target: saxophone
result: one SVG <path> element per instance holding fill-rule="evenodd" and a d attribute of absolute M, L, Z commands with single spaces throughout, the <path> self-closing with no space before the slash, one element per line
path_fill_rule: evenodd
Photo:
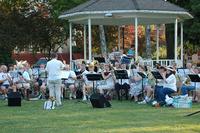
<path fill-rule="evenodd" d="M 187 75 L 187 78 L 184 83 L 186 86 L 190 86 L 191 84 L 191 80 Z"/>

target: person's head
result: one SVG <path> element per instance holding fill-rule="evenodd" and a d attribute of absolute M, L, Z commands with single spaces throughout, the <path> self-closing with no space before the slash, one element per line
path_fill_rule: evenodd
<path fill-rule="evenodd" d="M 44 64 L 40 64 L 40 69 L 44 69 L 45 67 L 45 65 Z"/>
<path fill-rule="evenodd" d="M 81 64 L 82 63 L 78 62 L 76 64 L 77 69 L 81 69 Z"/>
<path fill-rule="evenodd" d="M 51 52 L 51 58 L 54 59 L 56 58 L 56 60 L 58 56 L 57 53 L 53 52 L 52 54 Z"/>
<path fill-rule="evenodd" d="M 82 71 L 86 70 L 86 65 L 85 64 L 81 64 L 81 69 Z"/>
<path fill-rule="evenodd" d="M 143 72 L 148 70 L 147 69 L 145 66 L 141 65 L 139 65 L 139 71 Z"/>
<path fill-rule="evenodd" d="M 88 68 L 90 72 L 93 72 L 94 70 L 94 65 L 93 64 L 89 64 Z"/>
<path fill-rule="evenodd" d="M 1 65 L 1 71 L 5 73 L 7 72 L 7 66 L 5 65 Z"/>
<path fill-rule="evenodd" d="M 24 72 L 26 69 L 24 65 L 20 65 L 19 67 L 18 65 L 18 68 L 20 72 Z"/>
<path fill-rule="evenodd" d="M 167 75 L 175 74 L 174 68 L 170 66 L 166 67 L 167 72 L 166 70 Z"/>
<path fill-rule="evenodd" d="M 65 65 L 65 70 L 68 71 L 70 70 L 70 65 L 68 64 Z"/>
<path fill-rule="evenodd" d="M 115 52 L 116 50 L 116 48 L 114 46 L 112 49 L 112 52 Z"/>
<path fill-rule="evenodd" d="M 196 68 L 198 67 L 194 68 L 194 72 L 195 74 L 199 74 L 199 72 L 200 72 L 198 68 Z"/>
<path fill-rule="evenodd" d="M 186 66 L 187 69 L 191 69 L 192 67 L 192 63 L 187 63 Z"/>
<path fill-rule="evenodd" d="M 162 66 L 160 66 L 158 70 L 161 74 L 162 73 L 166 72 L 166 68 Z"/>
<path fill-rule="evenodd" d="M 115 68 L 119 69 L 121 67 L 119 62 L 115 62 Z"/>
<path fill-rule="evenodd" d="M 134 49 L 134 45 L 132 45 L 131 44 L 130 49 Z"/>
<path fill-rule="evenodd" d="M 104 69 L 105 71 L 109 71 L 110 70 L 110 66 L 107 62 L 105 65 L 104 63 Z"/>
<path fill-rule="evenodd" d="M 121 63 L 121 68 L 124 70 L 126 70 L 126 64 L 124 62 L 122 65 Z"/>

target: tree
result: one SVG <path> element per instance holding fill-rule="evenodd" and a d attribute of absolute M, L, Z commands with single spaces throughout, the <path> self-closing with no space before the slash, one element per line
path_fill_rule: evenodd
<path fill-rule="evenodd" d="M 200 1 L 198 0 L 168 0 L 168 1 L 180 6 L 188 10 L 194 17 L 193 19 L 188 20 L 184 22 L 184 42 L 186 43 L 188 41 L 194 45 L 199 45 L 200 43 L 200 8 Z M 166 32 L 167 50 L 167 54 L 169 59 L 175 58 L 174 57 L 174 26 L 173 24 L 171 25 L 167 25 L 166 28 Z"/>

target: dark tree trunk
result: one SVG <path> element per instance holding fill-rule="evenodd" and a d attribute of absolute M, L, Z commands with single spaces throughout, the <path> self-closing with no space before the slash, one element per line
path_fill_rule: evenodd
<path fill-rule="evenodd" d="M 166 26 L 166 34 L 165 32 L 166 36 L 167 52 L 167 59 L 174 59 L 175 52 L 173 51 L 175 50 L 174 47 L 174 25 L 173 24 L 169 24 L 167 25 Z"/>

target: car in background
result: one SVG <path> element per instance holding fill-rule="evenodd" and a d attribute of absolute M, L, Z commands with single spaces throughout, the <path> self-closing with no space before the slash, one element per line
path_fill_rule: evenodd
<path fill-rule="evenodd" d="M 45 67 L 48 61 L 47 58 L 41 57 L 43 58 L 41 58 L 31 67 L 34 68 L 39 68 L 42 63 L 43 65 L 44 63 Z"/>

